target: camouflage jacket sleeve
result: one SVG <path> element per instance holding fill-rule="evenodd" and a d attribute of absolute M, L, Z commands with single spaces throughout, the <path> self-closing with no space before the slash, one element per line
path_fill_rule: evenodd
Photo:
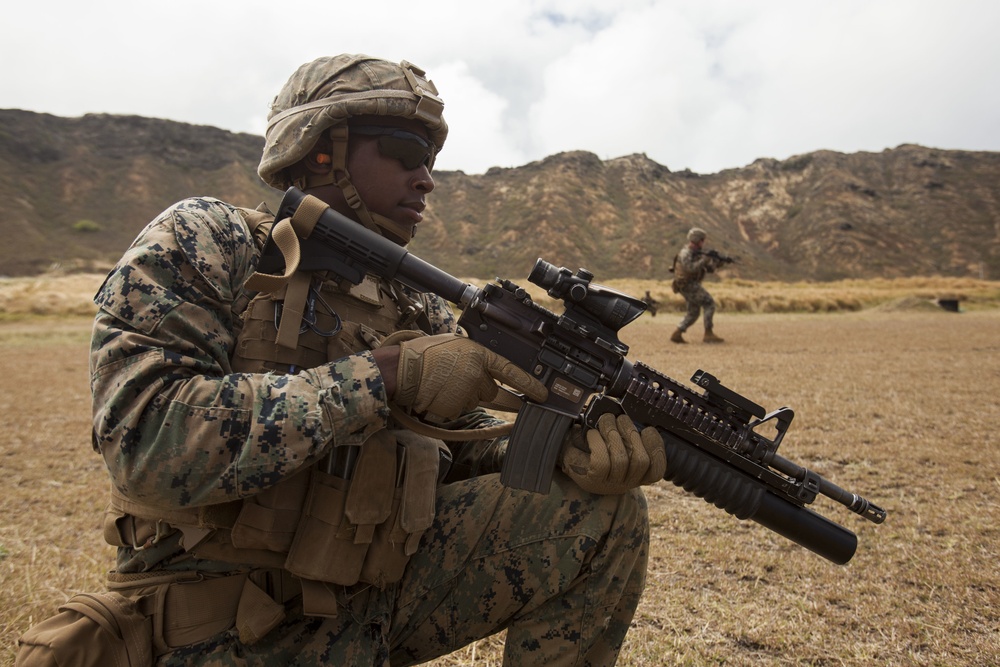
<path fill-rule="evenodd" d="M 238 210 L 215 199 L 188 199 L 170 208 L 147 226 L 110 274 L 94 299 L 99 308 L 93 333 L 90 362 L 93 403 L 93 445 L 103 455 L 115 486 L 129 498 L 165 507 L 212 504 L 256 494 L 317 460 L 332 445 L 359 444 L 387 424 L 388 412 L 382 379 L 370 353 L 362 353 L 294 375 L 233 373 L 229 362 L 240 320 L 232 305 L 241 298 L 241 286 L 256 263 L 255 245 Z"/>

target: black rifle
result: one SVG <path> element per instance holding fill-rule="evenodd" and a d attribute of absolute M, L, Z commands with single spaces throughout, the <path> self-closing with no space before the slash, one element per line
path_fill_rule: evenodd
<path fill-rule="evenodd" d="M 712 258 L 721 264 L 729 264 L 738 262 L 738 258 L 733 257 L 719 253 L 716 249 L 711 249 L 709 250 L 697 250 L 693 253 L 695 256 L 702 255 Z"/>
<path fill-rule="evenodd" d="M 524 401 L 515 420 L 500 478 L 506 486 L 547 493 L 565 434 L 574 422 L 593 424 L 602 413 L 624 411 L 640 426 L 656 426 L 666 442 L 667 479 L 740 519 L 751 519 L 835 563 L 844 564 L 856 553 L 856 534 L 805 507 L 821 493 L 875 523 L 884 522 L 886 511 L 778 455 L 777 449 L 792 420 L 793 411 L 785 407 L 768 414 L 760 406 L 719 383 L 714 376 L 699 370 L 691 380 L 705 391 L 696 392 L 640 362 L 633 365 L 626 357 L 629 348 L 618 339 L 618 331 L 641 315 L 646 305 L 639 299 L 592 282 L 593 275 L 581 268 L 576 274 L 539 259 L 528 278 L 566 306 L 560 316 L 534 303 L 525 290 L 503 278 L 481 289 L 457 279 L 335 211 L 325 207 L 301 248 L 299 269 L 331 272 L 357 285 L 369 273 L 396 280 L 418 291 L 434 293 L 462 308 L 459 324 L 469 337 L 533 374 L 548 387 L 549 397 L 544 404 Z M 281 273 L 285 261 L 273 238 L 265 245 L 258 268 L 265 273 Z M 283 197 L 276 220 L 292 217 L 307 195 L 291 187 Z M 755 429 L 772 424 L 777 435 L 770 440 Z"/>

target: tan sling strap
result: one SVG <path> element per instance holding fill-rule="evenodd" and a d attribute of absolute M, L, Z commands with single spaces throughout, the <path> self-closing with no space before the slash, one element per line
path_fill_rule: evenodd
<path fill-rule="evenodd" d="M 520 409 L 523 403 L 522 397 L 500 385 L 497 396 L 491 401 L 480 402 L 480 406 L 487 409 L 504 412 L 517 413 Z"/>
<path fill-rule="evenodd" d="M 453 441 L 486 440 L 508 435 L 512 432 L 514 423 L 505 423 L 480 429 L 464 430 L 449 430 L 420 421 L 396 405 L 390 402 L 389 407 L 392 416 L 401 426 L 418 434 L 445 441 Z"/>
<path fill-rule="evenodd" d="M 246 281 L 245 285 L 248 290 L 271 293 L 279 291 L 290 279 L 296 270 L 301 259 L 301 253 L 299 245 L 299 239 L 295 232 L 291 219 L 286 218 L 275 223 L 271 232 L 272 239 L 279 250 L 284 260 L 285 268 L 284 274 L 280 275 L 269 274 L 258 271 L 254 272 Z"/>
<path fill-rule="evenodd" d="M 248 278 L 245 285 L 247 289 L 260 292 L 276 293 L 282 289 L 286 289 L 276 344 L 292 350 L 297 347 L 300 326 L 305 312 L 311 278 L 310 273 L 298 272 L 301 255 L 299 240 L 308 238 L 322 213 L 328 206 L 316 197 L 307 195 L 291 218 L 278 221 L 272 229 L 272 237 L 284 260 L 285 270 L 282 275 L 268 274 L 257 271 Z"/>
<path fill-rule="evenodd" d="M 276 344 L 290 350 L 296 350 L 302 322 L 305 315 L 307 299 L 312 279 L 311 273 L 306 272 L 295 272 L 290 278 L 285 291 L 281 314 L 276 340 Z"/>

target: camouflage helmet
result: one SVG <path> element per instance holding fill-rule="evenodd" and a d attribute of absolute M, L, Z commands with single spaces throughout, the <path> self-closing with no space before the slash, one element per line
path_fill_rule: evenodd
<path fill-rule="evenodd" d="M 707 232 L 701 228 L 695 227 L 690 229 L 687 235 L 687 239 L 692 242 L 696 242 L 701 241 L 707 238 Z"/>
<path fill-rule="evenodd" d="M 265 145 L 258 171 L 261 178 L 272 187 L 285 190 L 291 184 L 283 170 L 303 159 L 329 128 L 345 124 L 350 117 L 362 115 L 382 115 L 417 119 L 426 126 L 430 139 L 439 150 L 447 138 L 448 128 L 442 116 L 443 104 L 433 83 L 427 79 L 423 70 L 405 61 L 398 64 L 364 55 L 344 54 L 330 57 L 322 57 L 303 65 L 291 76 L 272 103 L 265 135 Z"/>

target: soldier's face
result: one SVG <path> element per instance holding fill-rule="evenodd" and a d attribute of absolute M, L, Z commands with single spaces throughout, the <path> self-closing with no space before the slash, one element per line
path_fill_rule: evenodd
<path fill-rule="evenodd" d="M 395 146 L 384 139 L 387 135 L 369 135 L 349 132 L 348 170 L 362 200 L 371 212 L 384 216 L 402 225 L 416 225 L 422 221 L 427 195 L 435 188 L 429 165 L 430 158 L 414 165 L 422 149 L 420 139 L 429 144 L 425 127 L 417 120 L 387 117 L 374 117 L 370 119 L 356 119 L 352 122 L 367 128 L 382 127 L 403 130 L 392 137 Z M 413 145 L 405 145 L 408 140 Z"/>

